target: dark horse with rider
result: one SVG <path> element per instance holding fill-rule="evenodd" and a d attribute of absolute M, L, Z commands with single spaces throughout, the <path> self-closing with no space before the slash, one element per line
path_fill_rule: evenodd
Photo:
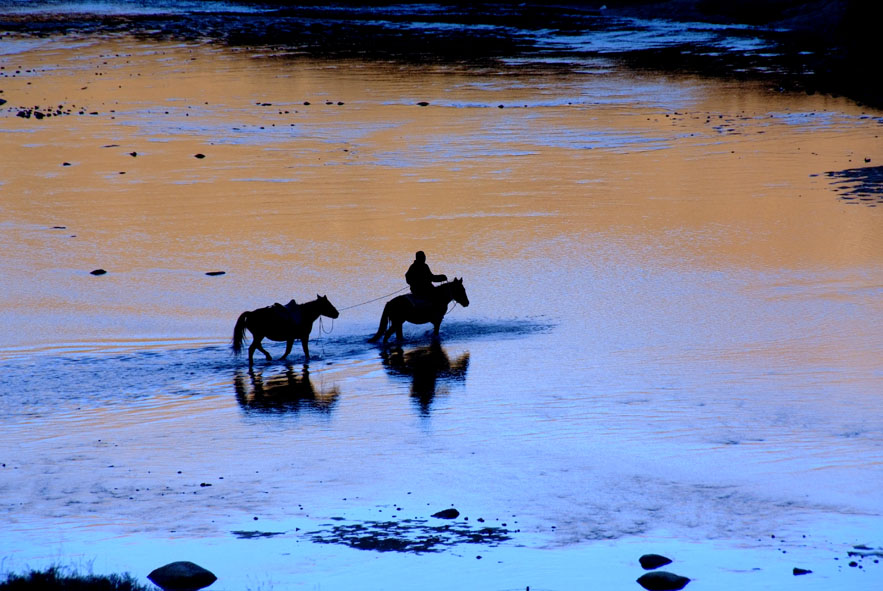
<path fill-rule="evenodd" d="M 374 342 L 383 337 L 384 344 L 394 332 L 398 342 L 403 340 L 402 327 L 405 321 L 417 324 L 431 323 L 433 327 L 433 337 L 438 338 L 441 323 L 452 300 L 465 307 L 470 304 L 461 278 L 448 282 L 446 276 L 433 274 L 426 262 L 426 257 L 423 251 L 418 251 L 412 264 L 406 273 L 405 277 L 412 293 L 401 295 L 389 301 L 384 307 L 378 330 L 368 341 Z M 434 282 L 446 282 L 434 287 Z"/>

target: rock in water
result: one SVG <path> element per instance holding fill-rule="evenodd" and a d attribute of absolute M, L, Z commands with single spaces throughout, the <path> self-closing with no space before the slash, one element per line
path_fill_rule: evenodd
<path fill-rule="evenodd" d="M 664 556 L 656 554 L 647 554 L 640 557 L 639 560 L 640 565 L 646 570 L 653 570 L 665 565 L 670 564 L 672 560 Z"/>
<path fill-rule="evenodd" d="M 217 580 L 216 576 L 209 571 L 189 561 L 177 561 L 158 568 L 148 574 L 148 579 L 165 591 L 196 591 L 210 585 Z"/>
<path fill-rule="evenodd" d="M 432 515 L 432 517 L 443 519 L 453 519 L 457 518 L 460 514 L 458 510 L 453 508 L 449 508 L 451 509 L 446 509 L 438 512 Z"/>
<path fill-rule="evenodd" d="M 664 571 L 656 571 L 645 574 L 636 580 L 641 586 L 650 591 L 677 591 L 684 588 L 690 581 L 690 579 L 676 574 Z"/>
<path fill-rule="evenodd" d="M 103 275 L 107 273 L 107 271 L 103 269 L 99 268 L 94 270 L 89 273 L 96 276 L 98 276 Z"/>
<path fill-rule="evenodd" d="M 799 576 L 809 574 L 810 574 L 814 571 L 810 570 L 796 567 L 794 568 L 793 569 L 793 575 L 795 576 Z"/>

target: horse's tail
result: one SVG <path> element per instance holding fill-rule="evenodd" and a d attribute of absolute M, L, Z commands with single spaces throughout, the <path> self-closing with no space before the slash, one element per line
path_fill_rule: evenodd
<path fill-rule="evenodd" d="M 232 342 L 232 350 L 234 355 L 236 356 L 240 355 L 242 348 L 247 319 L 249 312 L 243 312 L 239 317 L 235 325 Z"/>
<path fill-rule="evenodd" d="M 385 333 L 389 326 L 389 309 L 390 303 L 388 302 L 384 307 L 379 325 L 378 331 L 373 336 L 368 339 L 368 342 L 376 342 Z"/>

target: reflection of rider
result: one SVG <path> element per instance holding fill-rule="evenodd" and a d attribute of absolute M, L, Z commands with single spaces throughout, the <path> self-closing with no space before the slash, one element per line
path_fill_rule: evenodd
<path fill-rule="evenodd" d="M 418 297 L 428 297 L 431 293 L 433 287 L 432 283 L 447 281 L 447 277 L 443 274 L 437 275 L 433 274 L 426 262 L 426 257 L 423 251 L 418 251 L 415 256 L 415 260 L 411 265 L 405 275 L 406 280 L 411 289 L 411 293 Z"/>

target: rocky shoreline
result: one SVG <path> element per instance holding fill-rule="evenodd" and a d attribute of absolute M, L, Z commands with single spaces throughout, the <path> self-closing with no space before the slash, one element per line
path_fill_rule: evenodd
<path fill-rule="evenodd" d="M 635 69 L 763 81 L 775 88 L 842 95 L 876 108 L 883 108 L 883 82 L 868 69 L 882 54 L 872 31 L 878 16 L 856 1 L 835 2 L 786 0 L 726 3 L 703 0 L 674 0 L 658 1 L 618 0 L 548 6 L 540 4 L 480 4 L 446 3 L 430 7 L 378 4 L 342 3 L 326 7 L 301 7 L 289 2 L 260 3 L 262 10 L 225 12 L 123 14 L 63 13 L 0 13 L 0 40 L 5 35 L 124 34 L 155 40 L 208 41 L 233 46 L 273 47 L 285 56 L 337 59 L 393 60 L 414 63 L 459 63 L 470 67 L 519 61 L 518 67 L 572 68 L 593 57 L 612 59 Z M 727 35 L 763 45 L 762 51 L 676 33 L 679 26 L 686 29 L 699 23 L 725 28 Z M 674 23 L 672 36 L 647 46 L 628 43 L 629 35 L 642 36 L 647 21 L 660 19 Z M 611 33 L 626 39 L 622 46 L 608 47 L 594 42 L 571 44 L 575 38 Z"/>

